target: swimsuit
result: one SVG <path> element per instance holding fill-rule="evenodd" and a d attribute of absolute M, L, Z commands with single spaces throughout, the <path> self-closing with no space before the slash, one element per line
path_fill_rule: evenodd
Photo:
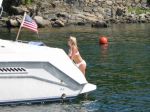
<path fill-rule="evenodd" d="M 86 64 L 85 60 L 83 60 L 75 65 L 79 68 L 80 66 L 80 65 L 84 64 L 86 67 Z"/>
<path fill-rule="evenodd" d="M 75 54 L 75 56 L 79 55 L 79 51 L 78 50 Z M 72 51 L 70 51 L 69 56 L 70 57 L 71 57 Z"/>
<path fill-rule="evenodd" d="M 79 69 L 80 65 L 84 64 L 86 67 L 86 63 L 85 60 L 83 60 L 80 62 L 75 64 Z M 80 54 L 78 50 L 75 54 L 75 56 L 79 55 Z M 72 51 L 69 53 L 72 54 Z M 69 54 L 69 56 L 70 56 L 70 55 Z"/>

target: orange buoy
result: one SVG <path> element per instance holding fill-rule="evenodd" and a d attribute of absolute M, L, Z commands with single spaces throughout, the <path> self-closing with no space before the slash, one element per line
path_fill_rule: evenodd
<path fill-rule="evenodd" d="M 99 37 L 99 44 L 108 44 L 108 40 L 107 37 L 102 36 L 104 37 Z"/>

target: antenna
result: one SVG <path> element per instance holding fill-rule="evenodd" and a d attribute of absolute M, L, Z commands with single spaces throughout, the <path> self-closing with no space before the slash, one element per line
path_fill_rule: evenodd
<path fill-rule="evenodd" d="M 3 0 L 0 0 L 0 7 L 2 7 L 2 4 Z"/>
<path fill-rule="evenodd" d="M 0 17 L 1 17 L 3 10 L 2 4 L 3 0 L 0 0 L 0 10 L 1 8 Z"/>

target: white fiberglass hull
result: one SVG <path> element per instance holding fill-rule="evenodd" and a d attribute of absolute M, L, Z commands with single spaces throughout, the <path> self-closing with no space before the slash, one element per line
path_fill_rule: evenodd
<path fill-rule="evenodd" d="M 83 93 L 85 93 L 96 89 L 96 86 L 88 83 L 83 75 L 80 71 L 71 61 L 63 50 L 56 48 L 52 48 L 44 46 L 37 46 L 31 45 L 15 42 L 0 40 L 0 103 L 2 104 L 6 103 L 21 102 L 28 101 L 51 100 L 56 100 L 64 98 L 71 98 Z"/>

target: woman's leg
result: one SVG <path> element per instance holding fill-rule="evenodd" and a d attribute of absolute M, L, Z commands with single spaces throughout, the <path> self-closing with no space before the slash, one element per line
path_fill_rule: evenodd
<path fill-rule="evenodd" d="M 87 64 L 81 64 L 79 67 L 79 68 L 84 75 L 85 75 L 86 65 Z"/>

